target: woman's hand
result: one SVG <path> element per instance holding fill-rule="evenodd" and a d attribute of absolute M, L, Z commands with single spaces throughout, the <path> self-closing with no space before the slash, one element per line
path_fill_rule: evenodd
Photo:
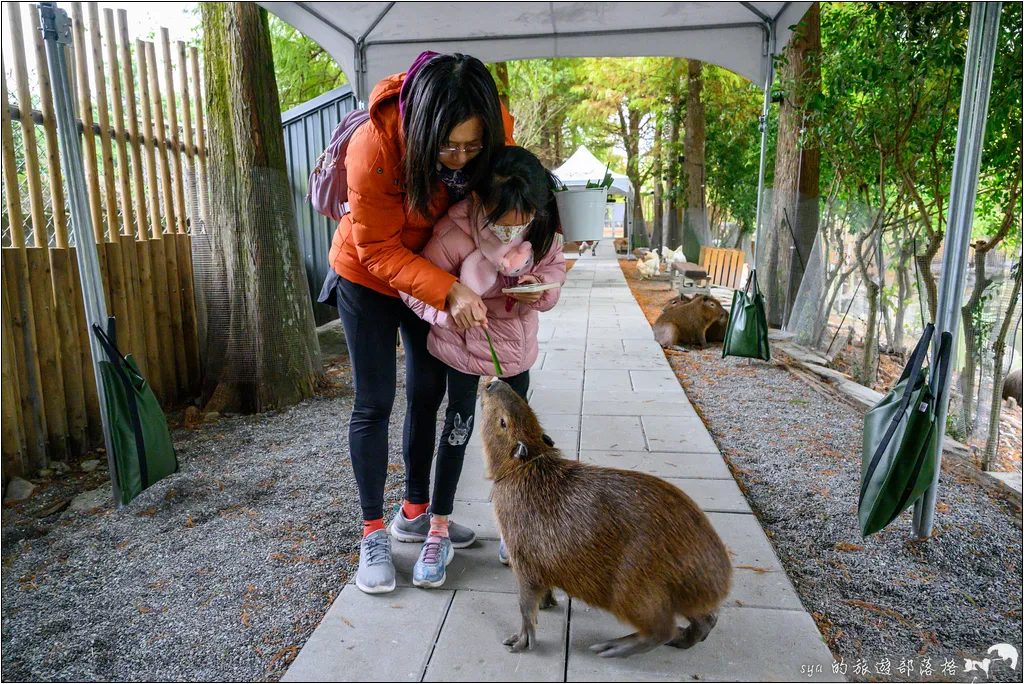
<path fill-rule="evenodd" d="M 477 327 L 487 328 L 487 309 L 481 297 L 468 287 L 456 281 L 449 290 L 446 301 L 450 314 L 460 329 L 466 329 Z"/>
<path fill-rule="evenodd" d="M 514 293 L 510 295 L 521 303 L 531 304 L 537 302 L 543 296 L 543 292 L 525 292 L 523 293 Z M 534 275 L 524 275 L 519 278 L 517 285 L 535 284 L 542 282 L 540 278 Z"/>

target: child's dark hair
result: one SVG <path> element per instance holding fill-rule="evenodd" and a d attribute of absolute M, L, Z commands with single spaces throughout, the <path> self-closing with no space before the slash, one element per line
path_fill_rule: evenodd
<path fill-rule="evenodd" d="M 410 207 L 426 217 L 432 217 L 430 203 L 439 181 L 438 155 L 442 147 L 448 144 L 449 135 L 455 127 L 474 116 L 479 116 L 483 125 L 483 150 L 463 168 L 470 188 L 477 187 L 487 174 L 494 156 L 504 145 L 506 137 L 497 87 L 489 71 L 479 59 L 461 54 L 439 54 L 424 64 L 414 77 L 403 114 L 403 127 L 406 144 L 404 182 Z"/>
<path fill-rule="evenodd" d="M 559 224 L 559 218 L 554 192 L 560 185 L 556 178 L 547 170 L 536 156 L 524 148 L 515 146 L 505 146 L 494 159 L 490 176 L 478 187 L 477 192 L 485 207 L 491 208 L 486 217 L 492 224 L 512 210 L 535 215 L 529 227 L 529 238 L 536 260 L 543 258 L 551 247 Z"/>

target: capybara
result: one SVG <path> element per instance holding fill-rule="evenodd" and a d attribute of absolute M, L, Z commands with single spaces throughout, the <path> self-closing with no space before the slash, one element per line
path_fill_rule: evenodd
<path fill-rule="evenodd" d="M 663 347 L 668 348 L 682 344 L 697 345 L 704 349 L 711 341 L 723 341 L 728 320 L 728 313 L 716 298 L 706 295 L 700 295 L 688 300 L 682 298 L 671 301 L 665 308 L 662 314 L 654 323 L 653 330 L 656 341 Z"/>
<path fill-rule="evenodd" d="M 512 653 L 533 647 L 536 641 L 535 625 L 538 608 L 556 604 L 551 590 L 558 588 L 592 606 L 606 610 L 638 631 L 590 647 L 602 657 L 622 657 L 645 652 L 663 644 L 686 649 L 705 639 L 717 621 L 718 609 L 730 590 L 732 570 L 728 552 L 706 516 L 688 495 L 666 481 L 640 472 L 601 467 L 563 458 L 558 450 L 544 441 L 542 428 L 530 407 L 504 381 L 493 379 L 482 394 L 482 437 L 487 477 L 493 481 L 492 498 L 494 512 L 517 578 L 522 628 L 503 642 Z M 680 631 L 675 616 L 684 616 L 690 624 Z"/>
<path fill-rule="evenodd" d="M 1023 404 L 1022 400 L 1022 370 L 1019 369 L 1008 374 L 1003 382 L 1002 394 L 1001 396 L 1003 400 L 1013 398 L 1019 407 Z"/>

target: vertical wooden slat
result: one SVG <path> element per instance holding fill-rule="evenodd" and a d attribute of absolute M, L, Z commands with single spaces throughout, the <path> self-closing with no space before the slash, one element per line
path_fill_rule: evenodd
<path fill-rule="evenodd" d="M 7 288 L 3 287 L 2 292 L 2 386 L 2 440 L 2 470 L 5 479 L 9 479 L 9 473 L 25 473 L 23 454 L 26 449 L 20 398 L 19 380 L 15 361 L 16 349 L 10 317 L 11 308 L 8 302 Z"/>
<path fill-rule="evenodd" d="M 186 232 L 186 209 L 185 205 L 181 156 L 182 151 L 179 135 L 177 108 L 173 78 L 173 69 L 170 46 L 169 33 L 166 28 L 160 27 L 162 55 L 164 68 L 170 138 L 170 151 L 172 163 L 176 222 L 176 232 L 182 234 Z"/>
<path fill-rule="evenodd" d="M 72 279 L 72 270 L 68 248 L 55 247 L 49 251 L 52 288 L 53 286 L 55 330 L 61 353 L 61 366 L 63 371 L 69 435 L 73 452 L 80 453 L 88 447 L 88 419 L 86 405 L 85 375 L 82 365 L 82 355 L 78 330 L 79 322 L 76 300 L 81 300 L 80 287 Z"/>
<path fill-rule="evenodd" d="M 104 25 L 107 42 L 107 60 L 109 64 L 115 138 L 118 155 L 118 172 L 120 203 L 122 215 L 121 231 L 118 237 L 125 279 L 130 340 L 128 348 L 132 351 L 141 372 L 145 375 L 147 368 L 146 340 L 141 299 L 139 292 L 137 254 L 134 244 L 135 225 L 129 174 L 130 163 L 125 136 L 124 111 L 118 62 L 118 54 L 113 10 L 106 8 L 104 12 Z"/>
<path fill-rule="evenodd" d="M 48 247 L 27 247 L 26 251 L 28 284 L 31 292 L 36 344 L 47 430 L 48 454 L 50 459 L 63 460 L 69 455 L 67 409 L 59 345 L 55 344 L 56 334 L 52 283 L 48 251 Z"/>
<path fill-rule="evenodd" d="M 190 52 L 190 63 L 192 75 L 192 93 L 196 114 L 196 153 L 198 170 L 197 179 L 199 206 L 204 231 L 207 224 L 209 215 L 208 210 L 209 195 L 206 162 L 205 133 L 203 111 L 203 99 L 201 86 L 198 51 L 197 47 L 191 47 Z"/>
<path fill-rule="evenodd" d="M 110 136 L 110 123 L 98 3 L 89 1 L 87 8 L 94 80 L 96 84 L 97 119 L 99 126 L 103 167 L 104 195 L 107 223 L 107 244 L 98 251 L 106 253 L 105 265 L 108 274 L 110 311 L 115 318 L 119 342 L 126 350 L 132 338 L 128 301 L 128 293 L 123 260 L 118 237 L 120 233 L 119 227 L 113 152 Z"/>
<path fill-rule="evenodd" d="M 171 331 L 170 308 L 167 293 L 167 273 L 161 234 L 161 216 L 156 158 L 156 143 L 153 130 L 152 109 L 150 98 L 151 90 L 149 80 L 150 62 L 145 42 L 137 39 L 135 44 L 139 70 L 139 87 L 146 162 L 146 179 L 149 198 L 150 241 L 139 254 L 150 266 L 151 284 L 155 299 L 156 319 L 158 326 L 159 363 L 160 375 L 150 380 L 161 399 L 166 402 L 173 396 L 175 385 L 175 370 Z M 141 277 L 145 277 L 145 262 Z"/>
<path fill-rule="evenodd" d="M 174 233 L 176 224 L 170 159 L 168 152 L 165 125 L 156 56 L 155 45 L 151 42 L 146 42 L 148 64 L 150 68 L 150 82 L 152 106 L 154 114 L 156 140 L 161 169 L 161 187 L 163 194 L 163 205 L 166 221 L 166 229 L 164 236 Z M 177 254 L 176 243 L 168 241 L 163 245 L 166 262 L 166 296 L 169 304 L 175 376 L 174 395 L 187 385 L 187 368 L 182 335 L 182 313 L 180 283 L 177 267 Z"/>
<path fill-rule="evenodd" d="M 78 88 L 78 114 L 82 122 L 85 133 L 83 137 L 83 153 L 90 209 L 95 241 L 98 245 L 104 241 L 105 235 L 100 188 L 99 173 L 96 157 L 96 146 L 93 131 L 93 121 L 82 10 L 81 2 L 71 2 L 72 14 L 76 72 L 76 80 Z M 76 235 L 76 240 L 87 239 L 87 236 Z"/>
<path fill-rule="evenodd" d="M 31 115 L 32 105 L 30 87 L 28 79 L 27 59 L 22 26 L 22 4 L 7 3 L 10 45 L 14 60 L 14 70 L 16 82 L 27 186 L 30 203 L 31 222 L 33 227 L 33 240 L 36 247 L 48 246 L 47 224 L 43 199 L 35 125 Z M 3 105 L 7 105 L 6 99 Z"/>
<path fill-rule="evenodd" d="M 54 231 L 55 247 L 65 250 L 68 246 L 67 218 L 59 153 L 59 140 L 57 136 L 56 123 L 47 58 L 42 35 L 39 15 L 37 11 L 30 12 L 33 38 L 36 60 L 36 75 L 38 80 L 40 93 L 40 103 L 47 154 L 47 163 Z"/>
<path fill-rule="evenodd" d="M 120 53 L 124 84 L 124 94 L 127 105 L 127 124 L 132 156 L 132 173 L 136 226 L 138 241 L 147 242 L 150 237 L 149 217 L 146 204 L 146 190 L 143 177 L 143 156 L 136 105 L 134 76 L 127 23 L 127 11 L 118 9 L 118 31 L 120 39 Z M 133 244 L 137 277 L 138 299 L 142 308 L 141 326 L 144 330 L 145 342 L 145 360 L 144 365 L 146 376 L 158 395 L 162 395 L 163 377 L 159 339 L 160 334 L 157 319 L 157 309 L 153 288 L 153 275 L 149 249 Z M 143 97 L 147 97 L 145 85 L 140 89 Z M 144 57 L 141 52 L 137 55 L 142 66 Z"/>
<path fill-rule="evenodd" d="M 5 196 L 8 213 L 9 225 L 12 247 L 23 248 L 25 244 L 24 221 L 21 204 L 20 191 L 14 147 L 13 130 L 8 107 L 4 106 L 0 110 L 0 135 L 2 135 L 2 148 L 4 183 Z M 5 77 L 1 85 L 3 102 L 9 101 Z M 0 68 L 6 73 L 5 64 L 0 56 Z"/>
<path fill-rule="evenodd" d="M 198 325 L 195 301 L 193 265 L 191 255 L 191 236 L 183 241 L 184 249 L 179 252 L 179 264 L 183 259 L 187 267 L 187 277 L 183 278 L 183 295 L 186 350 L 189 368 L 190 389 L 196 387 L 200 379 L 201 371 L 198 338 Z M 191 106 L 188 83 L 188 69 L 185 43 L 177 40 L 179 80 L 183 115 L 185 156 L 190 200 L 189 205 L 190 227 L 196 226 L 199 212 L 198 196 L 196 185 L 196 174 Z"/>
<path fill-rule="evenodd" d="M 46 412 L 43 400 L 43 391 L 32 300 L 29 283 L 26 247 L 3 248 L 2 264 L 4 287 L 11 295 L 9 300 L 12 335 L 15 342 L 15 364 L 19 378 L 20 398 L 26 441 L 26 457 L 24 464 L 28 472 L 44 467 L 47 462 L 47 437 Z"/>

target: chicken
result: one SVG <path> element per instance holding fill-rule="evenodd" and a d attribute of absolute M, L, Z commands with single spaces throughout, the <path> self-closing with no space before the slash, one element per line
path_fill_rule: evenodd
<path fill-rule="evenodd" d="M 660 259 L 657 253 L 652 251 L 642 257 L 638 263 L 637 269 L 642 278 L 647 279 L 651 278 L 659 274 L 660 270 Z"/>

